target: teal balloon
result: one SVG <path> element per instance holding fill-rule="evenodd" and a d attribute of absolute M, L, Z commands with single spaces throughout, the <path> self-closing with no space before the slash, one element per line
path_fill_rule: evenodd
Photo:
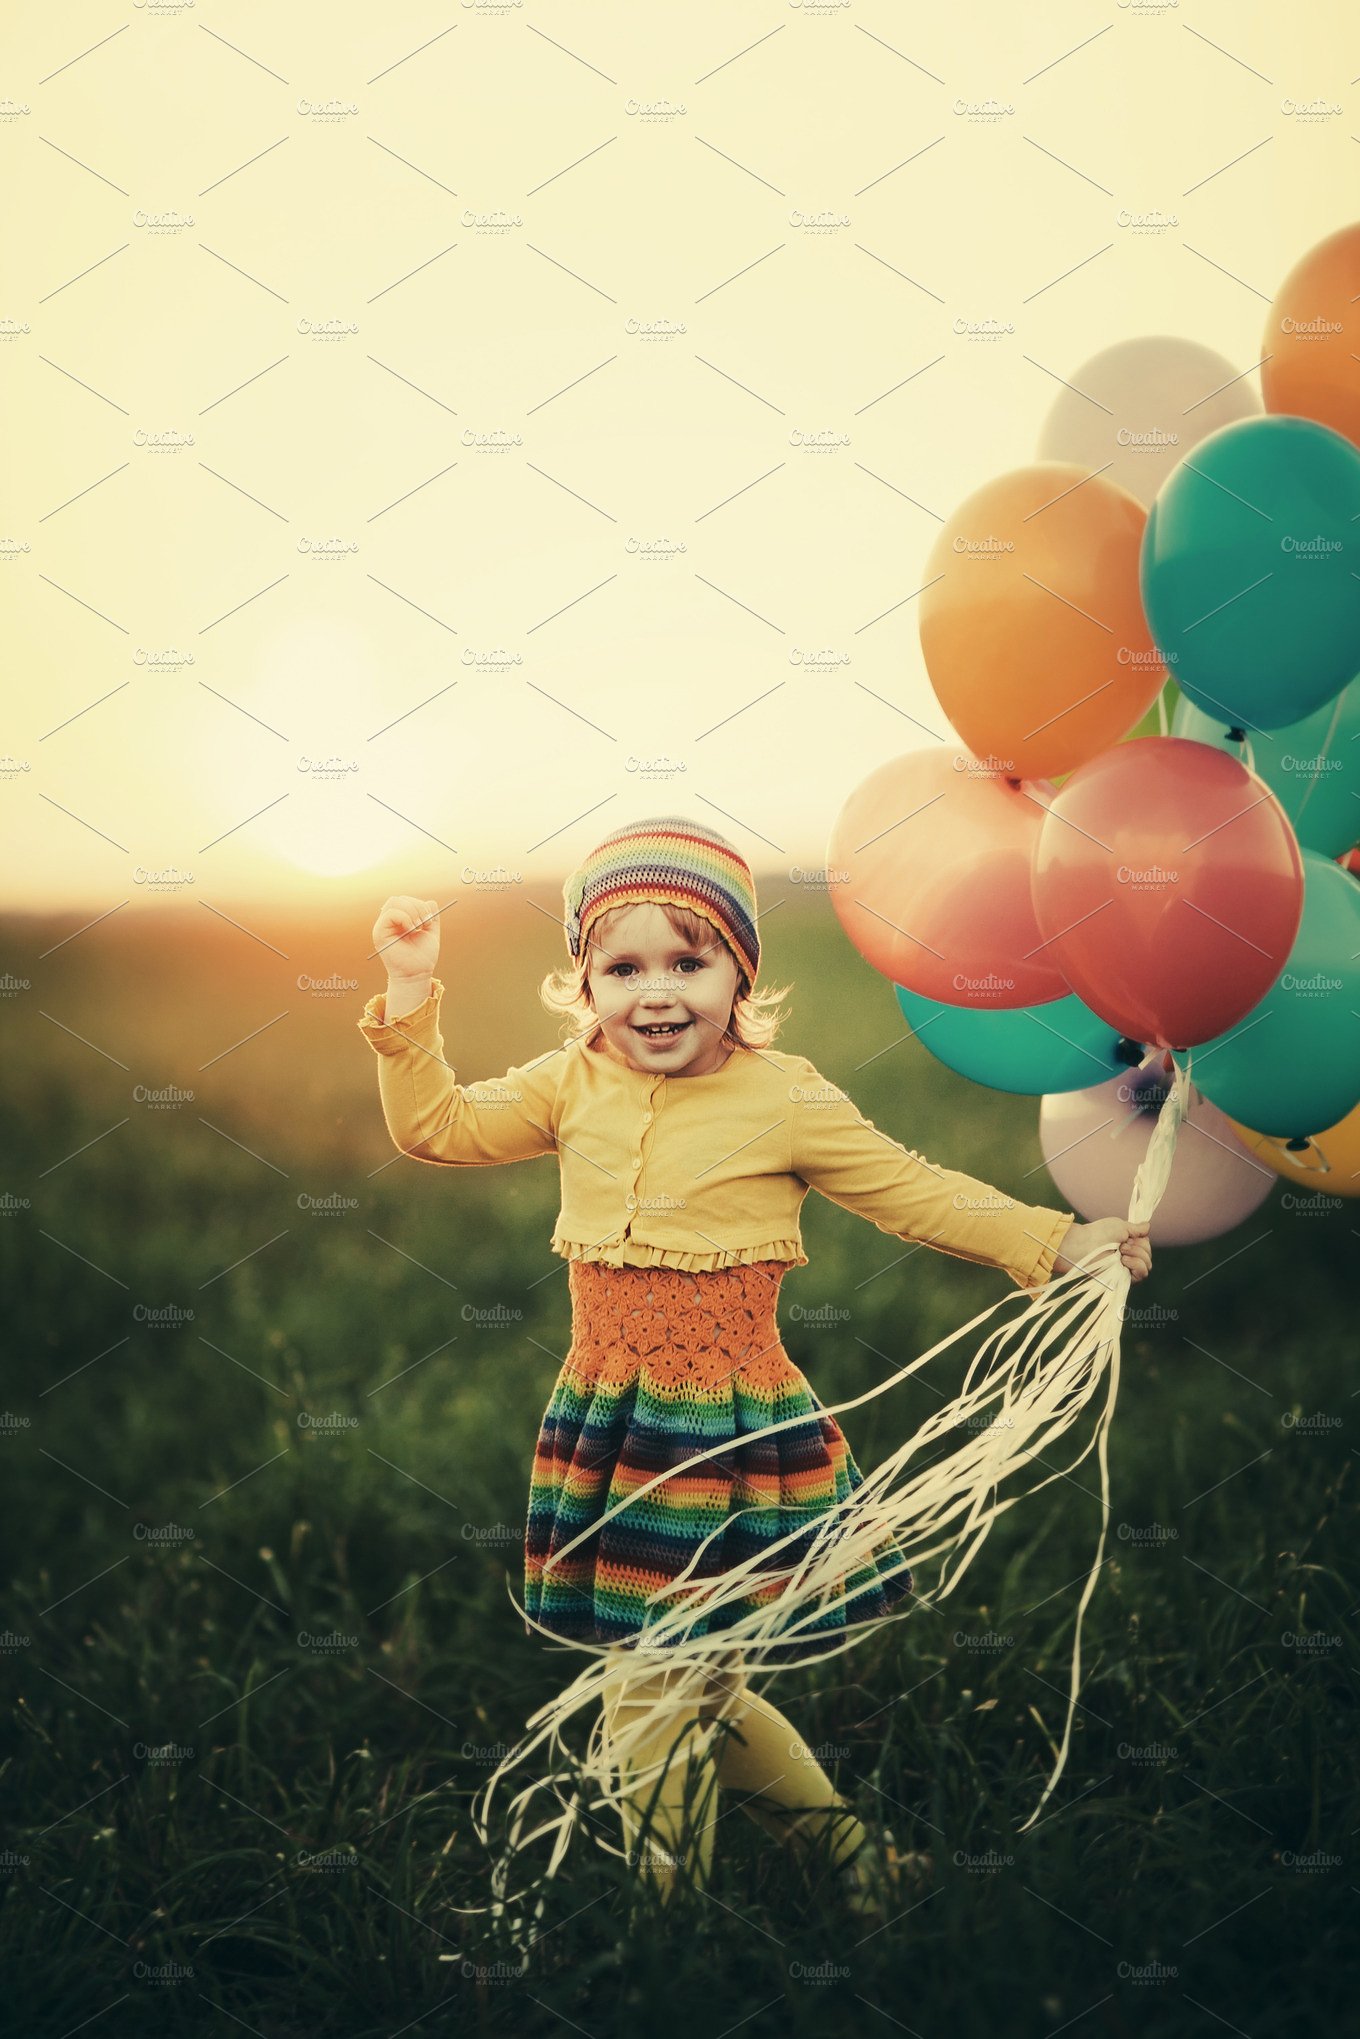
<path fill-rule="evenodd" d="M 1341 693 L 1305 718 L 1280 729 L 1249 731 L 1253 768 L 1280 801 L 1301 845 L 1335 858 L 1360 839 L 1360 680 L 1357 676 Z M 1247 762 L 1243 745 L 1232 740 L 1223 716 L 1211 717 L 1192 702 L 1181 698 L 1172 721 L 1172 733 L 1216 748 Z"/>
<path fill-rule="evenodd" d="M 1304 900 L 1299 930 L 1284 969 L 1264 998 L 1232 1028 L 1192 1049 L 1189 1078 L 1215 1106 L 1246 1128 L 1274 1137 L 1303 1138 L 1331 1129 L 1360 1102 L 1360 884 L 1340 865 L 1311 850 L 1303 850 Z"/>
<path fill-rule="evenodd" d="M 947 1005 L 896 984 L 894 988 L 902 1013 L 923 1044 L 944 1066 L 991 1088 L 1026 1095 L 1041 1095 L 1089 1088 L 1128 1067 L 1127 1062 L 1115 1052 L 1120 1035 L 1073 994 L 1035 1006 L 995 1010 Z"/>
<path fill-rule="evenodd" d="M 1360 451 L 1338 433 L 1308 418 L 1270 414 L 1236 421 L 1204 439 L 1172 472 L 1149 512 L 1140 554 L 1140 589 L 1150 632 L 1181 692 L 1227 725 L 1274 730 L 1301 720 L 1335 696 L 1360 670 Z"/>

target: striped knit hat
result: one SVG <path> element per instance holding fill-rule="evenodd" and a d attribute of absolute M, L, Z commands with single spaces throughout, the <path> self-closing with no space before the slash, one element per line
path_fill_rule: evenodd
<path fill-rule="evenodd" d="M 671 903 L 697 912 L 718 930 L 753 987 L 757 976 L 760 954 L 754 878 L 749 864 L 732 843 L 709 827 L 675 815 L 641 819 L 611 832 L 564 882 L 565 930 L 570 955 L 579 961 L 593 920 L 609 908 L 640 902 Z"/>

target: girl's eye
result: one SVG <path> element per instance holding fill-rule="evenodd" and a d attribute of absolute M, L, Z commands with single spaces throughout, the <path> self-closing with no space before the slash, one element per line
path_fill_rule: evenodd
<path fill-rule="evenodd" d="M 614 974 L 633 969 L 634 965 L 627 963 L 617 963 L 611 966 L 607 974 Z M 685 957 L 680 959 L 682 963 L 691 963 L 698 969 L 705 967 L 702 959 L 695 957 Z"/>

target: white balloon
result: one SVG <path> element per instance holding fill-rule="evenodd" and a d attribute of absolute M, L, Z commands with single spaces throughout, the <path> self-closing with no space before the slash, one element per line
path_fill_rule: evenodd
<path fill-rule="evenodd" d="M 1091 473 L 1104 469 L 1105 476 L 1149 507 L 1173 467 L 1199 442 L 1222 426 L 1262 412 L 1257 375 L 1244 376 L 1220 355 L 1201 344 L 1172 336 L 1154 335 L 1127 341 L 1105 350 L 1064 377 L 1070 387 L 1059 388 L 1040 436 L 1038 459 L 1078 462 Z"/>
<path fill-rule="evenodd" d="M 1091 1221 L 1128 1211 L 1136 1171 L 1149 1146 L 1169 1080 L 1156 1054 L 1149 1063 L 1086 1090 L 1046 1094 L 1040 1103 L 1039 1140 L 1049 1172 L 1065 1203 L 1082 1218 Z M 1152 1247 L 1196 1244 L 1233 1230 L 1264 1202 L 1280 1178 L 1244 1145 L 1227 1117 L 1194 1087 L 1192 1057 L 1190 1103 L 1183 1120 L 1165 1193 L 1151 1218 L 1149 1237 Z"/>

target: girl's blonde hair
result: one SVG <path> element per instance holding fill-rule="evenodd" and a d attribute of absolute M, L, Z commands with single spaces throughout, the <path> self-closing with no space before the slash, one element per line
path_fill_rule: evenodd
<path fill-rule="evenodd" d="M 599 1050 L 603 1045 L 602 1025 L 587 986 L 591 955 L 598 932 L 600 948 L 608 949 L 607 931 L 616 918 L 631 910 L 632 901 L 601 912 L 591 923 L 581 957 L 549 973 L 540 983 L 539 997 L 547 1009 L 560 1013 L 571 1023 L 568 1038 L 584 1037 L 586 1047 Z M 723 1038 L 734 1046 L 753 1049 L 771 1046 L 786 1016 L 782 1002 L 792 987 L 787 985 L 775 989 L 753 990 L 745 970 L 738 961 L 738 985 Z M 686 907 L 658 900 L 675 935 L 698 951 L 724 939 L 711 922 Z"/>

